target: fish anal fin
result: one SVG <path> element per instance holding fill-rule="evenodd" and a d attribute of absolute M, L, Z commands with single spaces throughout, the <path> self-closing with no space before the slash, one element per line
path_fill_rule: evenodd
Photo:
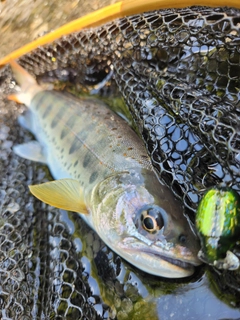
<path fill-rule="evenodd" d="M 60 179 L 62 180 L 57 180 L 50 182 L 45 183 L 38 185 L 33 185 L 29 186 L 30 191 L 35 197 L 44 202 L 52 206 L 66 210 L 80 213 L 87 214 L 88 212 L 84 199 L 81 185 L 80 185 L 79 181 L 71 179 Z"/>
<path fill-rule="evenodd" d="M 24 114 L 19 116 L 18 119 L 18 123 L 24 128 L 33 133 L 34 133 L 34 125 L 32 121 L 32 112 L 31 114 L 30 110 L 27 110 Z"/>
<path fill-rule="evenodd" d="M 19 156 L 28 160 L 44 163 L 46 164 L 47 162 L 42 150 L 42 148 L 39 142 L 35 141 L 30 141 L 28 142 L 23 144 L 17 145 L 13 147 L 13 151 Z"/>

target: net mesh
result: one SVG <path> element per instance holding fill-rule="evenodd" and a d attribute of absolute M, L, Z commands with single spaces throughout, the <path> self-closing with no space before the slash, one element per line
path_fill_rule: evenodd
<path fill-rule="evenodd" d="M 192 218 L 202 192 L 208 187 L 223 182 L 230 184 L 238 191 L 240 187 L 240 108 L 239 101 L 240 77 L 240 27 L 239 10 L 228 8 L 191 7 L 191 8 L 154 11 L 117 20 L 100 27 L 65 36 L 51 44 L 37 49 L 21 58 L 19 62 L 26 69 L 37 76 L 54 78 L 79 84 L 89 91 L 100 83 L 99 94 L 121 94 L 130 110 L 135 123 L 145 142 L 155 168 L 161 178 L 184 203 L 187 214 Z M 11 153 L 11 146 L 31 138 L 23 131 L 19 136 L 19 128 L 13 125 L 15 111 L 22 112 L 21 107 L 12 107 L 8 114 L 2 109 L 0 135 L 1 141 L 1 177 L 0 264 L 0 311 L 2 319 L 75 319 L 126 318 L 123 310 L 133 311 L 132 301 L 139 299 L 137 286 L 131 283 L 122 287 L 116 279 L 122 269 L 118 260 L 99 240 L 90 230 L 86 232 L 88 248 L 96 247 L 89 255 L 95 256 L 98 271 L 107 282 L 114 299 L 115 309 L 110 311 L 90 285 L 93 281 L 86 270 L 86 262 L 82 257 L 82 247 L 78 252 L 74 231 L 79 229 L 82 221 L 71 231 L 68 226 L 71 221 L 66 219 L 61 212 L 29 199 L 27 185 L 48 180 L 48 174 L 34 164 L 18 158 Z M 235 295 L 239 297 L 239 292 L 234 283 L 235 276 L 223 284 Z M 0 81 L 5 81 L 7 87 L 12 83 L 2 75 Z M 104 250 L 96 256 L 100 245 Z"/>

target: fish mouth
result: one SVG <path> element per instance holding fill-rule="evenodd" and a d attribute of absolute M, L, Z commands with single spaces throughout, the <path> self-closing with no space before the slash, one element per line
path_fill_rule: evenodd
<path fill-rule="evenodd" d="M 173 250 L 170 248 L 165 249 L 164 247 L 159 247 L 155 245 L 149 246 L 141 242 L 137 241 L 133 238 L 125 238 L 122 244 L 125 250 L 133 251 L 137 251 L 139 253 L 145 253 L 146 255 L 150 255 L 156 258 L 156 259 L 160 259 L 165 261 L 169 263 L 183 268 L 187 268 L 200 265 L 203 262 L 198 258 L 197 254 L 195 255 L 188 249 L 184 247 L 178 246 L 177 249 L 173 247 Z M 174 252 L 175 249 L 178 252 Z"/>
<path fill-rule="evenodd" d="M 122 251 L 121 256 L 140 269 L 148 273 L 158 276 L 169 278 L 181 278 L 190 276 L 194 273 L 195 269 L 194 267 L 202 264 L 198 257 L 187 248 L 179 246 L 174 247 L 168 246 L 165 248 L 164 246 L 160 247 L 152 246 L 145 243 L 140 242 L 135 239 L 128 237 L 128 239 L 125 238 L 121 243 L 122 244 L 118 243 L 118 248 L 121 247 Z"/>
<path fill-rule="evenodd" d="M 159 259 L 163 260 L 172 265 L 174 265 L 183 269 L 192 269 L 193 267 L 199 265 L 194 262 L 188 262 L 175 258 L 169 257 L 165 255 L 157 253 L 151 252 L 151 250 L 142 250 L 142 252 L 144 252 L 149 255 L 151 255 L 158 258 Z"/>

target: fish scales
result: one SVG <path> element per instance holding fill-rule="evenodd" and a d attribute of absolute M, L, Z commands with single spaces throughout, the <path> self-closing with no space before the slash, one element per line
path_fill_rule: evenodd
<path fill-rule="evenodd" d="M 34 132 L 38 139 L 48 139 L 48 148 L 55 151 L 54 158 L 48 159 L 53 163 L 60 159 L 61 164 L 66 170 L 66 176 L 70 176 L 77 179 L 81 174 L 81 182 L 86 183 L 86 188 L 91 187 L 90 178 L 94 172 L 98 172 L 98 182 L 114 172 L 125 170 L 129 167 L 142 167 L 147 169 L 151 169 L 151 163 L 146 154 L 145 148 L 130 127 L 123 126 L 118 116 L 104 106 L 101 109 L 101 104 L 98 100 L 98 106 L 92 98 L 83 98 L 76 102 L 75 100 L 54 91 L 42 91 L 37 94 L 32 101 L 31 108 L 34 111 L 39 123 L 37 133 Z M 67 170 L 67 164 L 76 162 L 77 160 L 82 166 L 75 167 L 73 166 Z M 82 170 L 82 167 L 89 170 Z M 40 102 L 41 108 L 38 107 Z"/>
<path fill-rule="evenodd" d="M 187 220 L 183 215 L 183 209 L 170 190 L 157 179 L 144 145 L 142 141 L 123 119 L 107 108 L 104 103 L 90 97 L 75 98 L 56 91 L 44 91 L 27 72 L 14 62 L 11 63 L 16 78 L 21 86 L 22 92 L 9 98 L 26 104 L 29 109 L 25 117 L 20 119 L 21 123 L 33 133 L 38 141 L 14 147 L 15 153 L 31 160 L 45 162 L 56 180 L 38 185 L 29 187 L 31 192 L 38 198 L 48 204 L 67 210 L 78 212 L 82 217 L 98 234 L 109 247 L 129 262 L 145 272 L 159 276 L 174 278 L 185 277 L 192 274 L 195 266 L 200 264 L 197 254 L 199 247 L 198 240 L 192 232 Z"/>

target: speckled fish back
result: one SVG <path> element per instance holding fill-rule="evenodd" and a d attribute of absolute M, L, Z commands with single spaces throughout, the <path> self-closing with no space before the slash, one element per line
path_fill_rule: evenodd
<path fill-rule="evenodd" d="M 43 91 L 36 94 L 31 103 L 30 109 L 35 113 L 34 121 L 36 122 L 34 133 L 47 150 L 49 166 L 55 178 L 63 178 L 58 172 L 55 168 L 61 166 L 61 175 L 66 173 L 66 177 L 70 176 L 74 179 L 78 179 L 85 188 L 91 188 L 93 184 L 103 179 L 108 175 L 126 170 L 129 168 L 141 168 L 152 169 L 150 161 L 143 143 L 137 135 L 128 125 L 125 121 L 106 107 L 102 102 L 92 98 L 83 98 L 78 100 L 73 97 L 54 91 Z"/>

